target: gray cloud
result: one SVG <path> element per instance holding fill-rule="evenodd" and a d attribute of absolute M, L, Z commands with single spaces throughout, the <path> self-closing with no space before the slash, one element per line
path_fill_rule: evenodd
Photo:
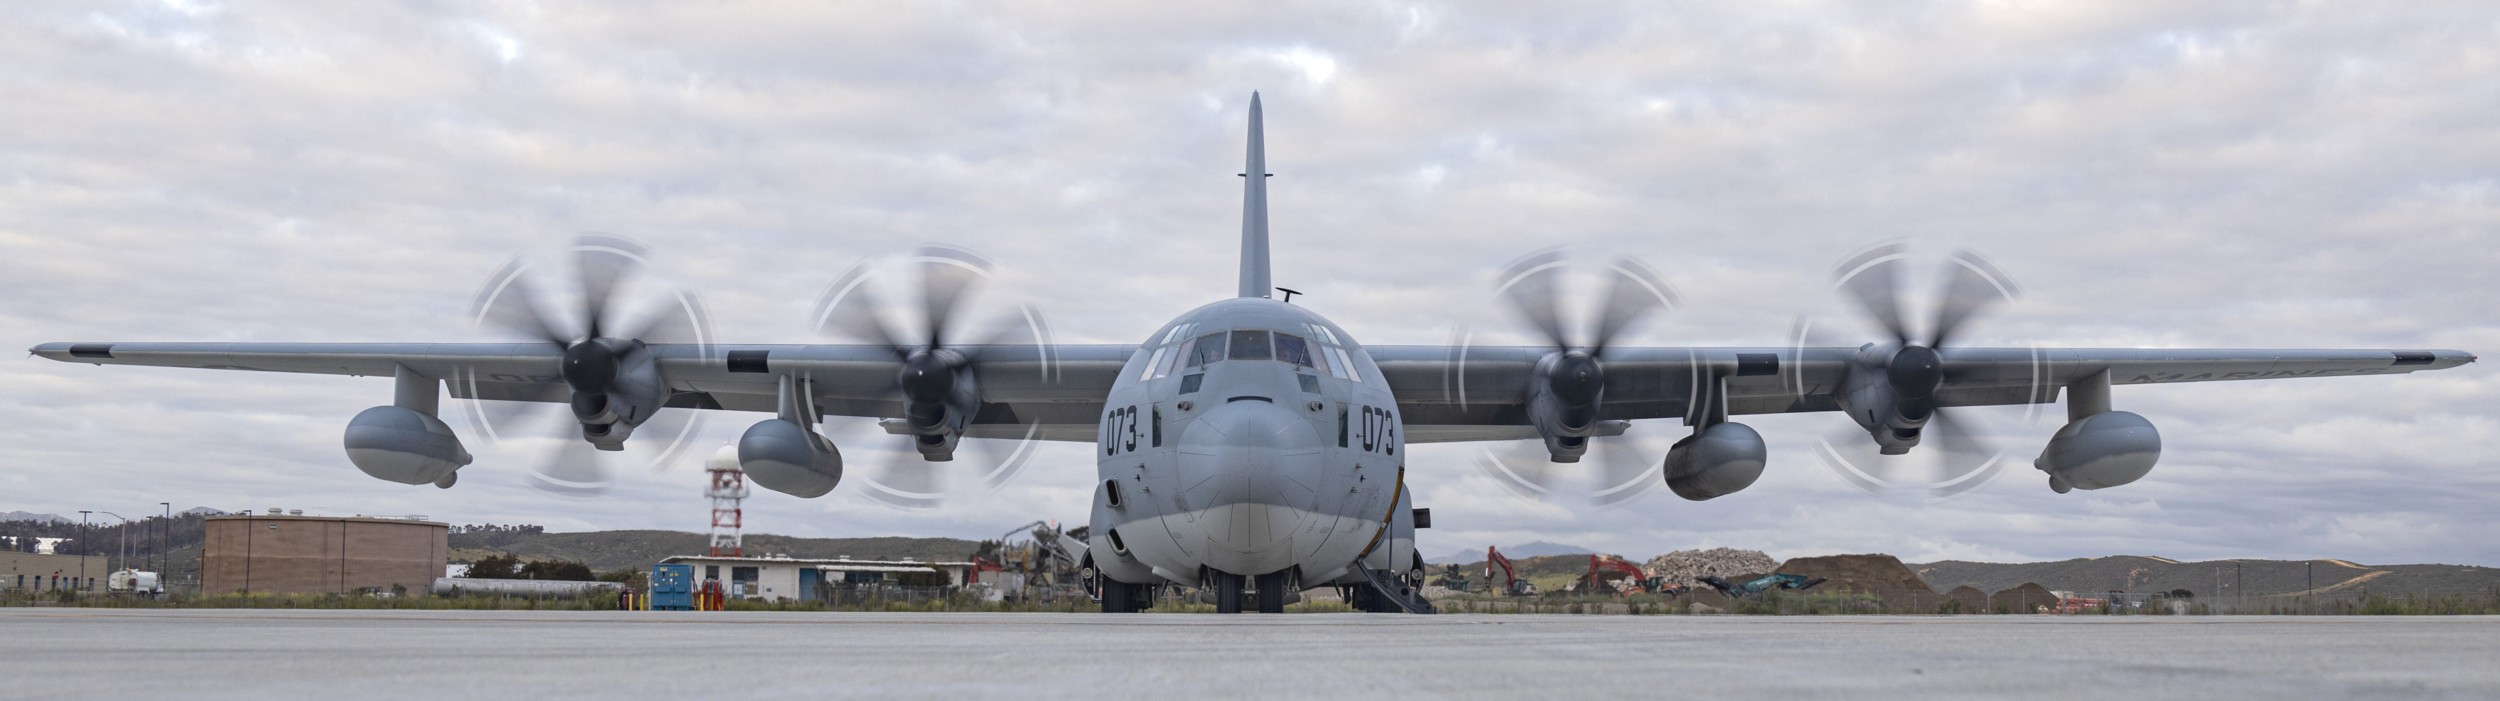
<path fill-rule="evenodd" d="M 1172 315 L 1231 290 L 1241 114 L 1250 89 L 1266 91 L 1279 280 L 1369 343 L 1444 343 L 1457 323 L 1494 335 L 1510 325 L 1482 302 L 1490 271 L 1519 253 L 1557 243 L 1641 256 L 1664 271 L 1690 303 L 1642 333 L 1642 343 L 1777 345 L 1797 314 L 1837 317 L 1827 271 L 1848 249 L 1903 236 L 1929 253 L 1981 249 L 2023 283 L 2026 299 L 1988 320 L 1974 342 L 2090 346 L 2496 348 L 2500 128 L 2491 124 L 2500 14 L 2471 2 L 2364 6 L 1994 3 L 1593 5 L 1566 14 L 1505 4 L 1096 5 L 1079 12 L 1041 6 L 596 3 L 287 6 L 181 2 L 14 4 L 0 16 L 0 276 L 0 340 L 483 340 L 459 318 L 475 286 L 515 251 L 548 252 L 581 230 L 625 233 L 657 247 L 663 276 L 701 291 L 729 339 L 802 342 L 805 307 L 843 267 L 931 240 L 969 245 L 1003 262 L 1001 287 L 1046 308 L 1064 341 L 1133 342 Z M 1813 461 L 1810 442 L 1845 425 L 1831 415 L 1750 418 L 1775 441 L 1773 470 L 1750 492 L 1698 505 L 1655 493 L 1623 509 L 1589 512 L 1518 502 L 1473 473 L 1460 447 L 1418 447 L 1411 468 L 1438 527 L 1422 536 L 1428 553 L 1537 537 L 1641 554 L 1699 545 L 2005 559 L 2128 553 L 2500 562 L 2490 531 L 2500 383 L 2480 367 L 2414 377 L 2122 389 L 2117 401 L 2161 424 L 2170 453 L 2146 482 L 2092 494 L 2050 495 L 2027 468 L 1951 501 L 1857 493 Z M 336 444 L 346 418 L 388 396 L 374 381 L 74 366 L 28 358 L 0 364 L 0 507 L 53 512 L 168 500 L 232 508 L 281 505 L 583 528 L 702 527 L 695 460 L 595 501 L 554 500 L 521 487 L 517 467 L 542 445 L 481 448 L 484 469 L 450 492 L 379 483 L 347 467 Z M 1081 518 L 1091 469 L 1081 446 L 1052 446 L 1009 488 L 932 512 L 893 512 L 847 489 L 817 501 L 762 495 L 749 509 L 758 530 L 827 535 L 922 533 L 980 537 L 1031 517 Z M 2020 457 L 2055 425 L 2005 409 L 1987 425 Z M 707 438 L 734 436 L 742 417 L 722 416 Z M 844 450 L 859 465 L 885 454 L 866 443 Z"/>

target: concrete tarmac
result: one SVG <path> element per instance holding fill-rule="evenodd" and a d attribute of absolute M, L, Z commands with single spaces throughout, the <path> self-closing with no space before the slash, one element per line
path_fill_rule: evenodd
<path fill-rule="evenodd" d="M 2500 698 L 2500 617 L 2062 617 L 2038 616 L 1877 617 L 1459 615 L 963 614 L 18 609 L 0 609 L 0 678 L 9 698 L 360 698 L 1155 698 L 1679 698 L 2010 698 L 2138 699 Z"/>

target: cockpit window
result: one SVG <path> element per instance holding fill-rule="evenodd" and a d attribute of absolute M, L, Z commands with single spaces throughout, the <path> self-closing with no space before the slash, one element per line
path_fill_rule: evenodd
<path fill-rule="evenodd" d="M 1235 330 L 1231 332 L 1231 359 L 1244 360 L 1256 360 L 1267 359 L 1271 357 L 1269 345 L 1269 332 L 1264 330 Z"/>
<path fill-rule="evenodd" d="M 1308 342 L 1303 338 L 1287 334 L 1278 333 L 1273 337 L 1277 360 L 1302 367 L 1316 368 Z"/>
<path fill-rule="evenodd" d="M 1192 367 L 1201 366 L 1224 359 L 1226 344 L 1226 334 L 1221 332 L 1201 336 L 1186 343 L 1183 347 L 1186 358 L 1186 365 Z"/>
<path fill-rule="evenodd" d="M 1196 322 L 1184 322 L 1173 326 L 1162 338 L 1157 345 L 1169 345 L 1178 340 L 1185 338 L 1196 326 Z"/>

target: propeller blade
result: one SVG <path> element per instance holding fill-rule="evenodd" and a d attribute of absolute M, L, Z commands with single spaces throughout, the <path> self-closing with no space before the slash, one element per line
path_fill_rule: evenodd
<path fill-rule="evenodd" d="M 1498 279 L 1496 293 L 1543 335 L 1548 345 L 1559 349 L 1570 348 L 1559 309 L 1560 300 L 1559 277 L 1564 268 L 1564 254 L 1559 248 L 1528 255 L 1506 266 Z"/>
<path fill-rule="evenodd" d="M 580 287 L 587 338 L 605 338 L 614 295 L 618 286 L 636 273 L 644 262 L 648 250 L 639 244 L 622 238 L 600 235 L 585 235 L 575 243 L 577 281 Z"/>
<path fill-rule="evenodd" d="M 944 347 L 943 338 L 961 304 L 987 276 L 991 268 L 988 261 L 968 251 L 951 247 L 929 246 L 919 250 L 920 269 L 923 297 L 923 320 L 927 323 L 928 346 L 932 348 Z"/>
<path fill-rule="evenodd" d="M 1990 307 L 2013 299 L 2019 292 L 2010 279 L 1986 259 L 1967 251 L 1959 251 L 1946 264 L 1947 283 L 1938 311 L 1931 347 L 1944 348 L 1964 322 Z"/>
<path fill-rule="evenodd" d="M 708 345 L 713 339 L 708 315 L 697 296 L 683 292 L 669 294 L 661 303 L 661 308 L 634 326 L 621 337 L 639 339 L 647 343 L 689 344 Z"/>
<path fill-rule="evenodd" d="M 1522 498 L 1542 502 L 1555 500 L 1562 492 L 1562 475 L 1566 466 L 1550 462 L 1545 445 L 1541 440 L 1522 440 L 1478 443 L 1474 463 L 1479 470 L 1503 488 Z"/>
<path fill-rule="evenodd" d="M 896 507 L 911 510 L 935 509 L 942 502 L 944 481 L 940 475 L 946 464 L 926 462 L 911 442 L 918 438 L 901 435 L 900 440 L 892 441 L 885 457 L 866 475 L 870 488 L 865 491 L 870 497 Z"/>
<path fill-rule="evenodd" d="M 960 456 L 954 464 L 981 471 L 970 481 L 985 490 L 995 490 L 1017 475 L 1029 462 L 1041 446 L 1039 438 L 1040 424 L 1036 421 L 1028 420 L 1018 425 L 1020 437 L 1015 439 L 965 439 L 959 443 L 958 454 L 970 452 L 972 458 L 967 460 Z"/>
<path fill-rule="evenodd" d="M 585 441 L 576 439 L 561 441 L 544 461 L 532 467 L 527 479 L 529 484 L 540 491 L 559 496 L 578 498 L 594 497 L 604 493 L 613 482 L 599 452 Z"/>
<path fill-rule="evenodd" d="M 1593 464 L 1596 472 L 1590 500 L 1598 508 L 1609 508 L 1622 505 L 1665 485 L 1664 468 L 1665 448 L 1657 446 L 1651 436 L 1641 434 L 1641 425 L 1635 424 L 1625 435 L 1594 438 L 1589 451 L 1593 459 L 1584 460 L 1584 464 Z"/>
<path fill-rule="evenodd" d="M 1989 441 L 1975 433 L 1966 418 L 1950 409 L 1938 409 L 1925 427 L 1924 448 L 1931 448 L 1935 471 L 1927 487 L 1937 496 L 1949 496 L 1977 488 L 1993 480 L 2011 460 Z"/>
<path fill-rule="evenodd" d="M 1592 343 L 1591 353 L 1599 355 L 1627 328 L 1648 315 L 1671 308 L 1681 301 L 1659 274 L 1642 262 L 1627 256 L 1618 258 L 1609 268 L 1609 289 L 1600 312 L 1596 336 Z"/>
<path fill-rule="evenodd" d="M 1832 431 L 1819 440 L 1814 450 L 1819 462 L 1850 485 L 1869 493 L 1878 493 L 1890 490 L 1906 482 L 1907 456 L 1884 456 L 1864 432 L 1853 425 Z"/>
<path fill-rule="evenodd" d="M 474 427 L 480 430 L 490 442 L 500 442 L 509 438 L 563 435 L 549 429 L 552 424 L 544 418 L 554 416 L 570 397 L 570 388 L 562 383 L 534 385 L 533 394 L 525 399 L 505 400 L 481 400 L 470 402 Z M 562 411 L 567 418 L 563 425 L 568 428 L 573 425 L 569 411 Z"/>
<path fill-rule="evenodd" d="M 879 301 L 870 281 L 873 271 L 870 265 L 863 263 L 848 270 L 831 286 L 817 304 L 815 332 L 820 335 L 852 338 L 888 348 L 894 352 L 899 361 L 909 353 L 910 349 L 879 311 Z"/>
<path fill-rule="evenodd" d="M 541 302 L 541 293 L 529 279 L 529 266 L 523 258 L 515 257 L 491 277 L 473 300 L 470 316 L 473 323 L 519 338 L 549 343 L 561 347 L 569 344 L 576 336 L 561 323 L 550 317 Z"/>
<path fill-rule="evenodd" d="M 658 451 L 662 459 L 654 460 L 649 467 L 654 474 L 664 472 L 675 463 L 674 457 L 697 442 L 705 417 L 703 412 L 689 409 L 662 408 L 635 428 L 635 433 L 631 441 Z"/>
<path fill-rule="evenodd" d="M 1845 295 L 1862 307 L 1879 326 L 1893 335 L 1896 343 L 1907 344 L 1911 337 L 1904 320 L 1904 314 L 1899 297 L 1899 271 L 1906 256 L 1906 246 L 1899 243 L 1886 243 L 1867 249 L 1853 256 L 1836 269 L 1836 285 Z"/>

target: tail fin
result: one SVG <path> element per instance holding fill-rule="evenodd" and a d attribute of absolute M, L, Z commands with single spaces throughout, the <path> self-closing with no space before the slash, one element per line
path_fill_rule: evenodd
<path fill-rule="evenodd" d="M 1246 164 L 1242 176 L 1245 181 L 1239 297 L 1269 297 L 1272 289 L 1269 258 L 1266 183 L 1267 173 L 1264 166 L 1264 149 L 1261 105 L 1258 93 L 1254 92 L 1250 104 Z"/>

